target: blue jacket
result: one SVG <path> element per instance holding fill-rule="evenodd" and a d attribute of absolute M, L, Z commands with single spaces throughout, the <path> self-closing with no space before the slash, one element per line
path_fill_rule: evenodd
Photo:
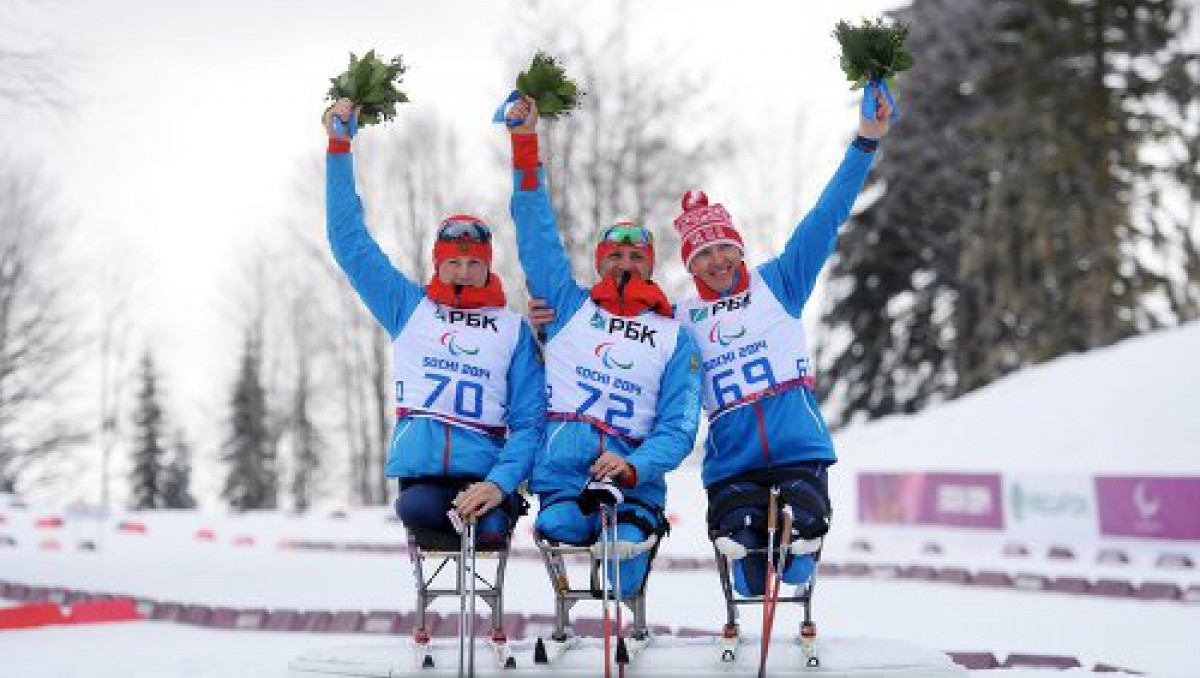
<path fill-rule="evenodd" d="M 387 477 L 469 476 L 484 477 L 509 495 L 530 473 L 544 424 L 544 373 L 530 328 L 523 322 L 518 345 L 508 370 L 507 440 L 501 440 L 473 430 L 424 417 L 403 417 L 396 422 L 385 470 Z M 328 238 L 336 261 L 345 272 L 359 297 L 393 340 L 399 334 L 426 293 L 423 288 L 412 282 L 393 266 L 366 229 L 362 205 L 355 189 L 352 154 L 330 153 L 327 157 L 326 209 Z"/>
<path fill-rule="evenodd" d="M 804 461 L 837 461 L 826 423 L 820 413 L 814 394 L 807 388 L 796 388 L 725 414 L 710 427 L 702 475 L 706 487 L 737 474 Z M 874 156 L 852 145 L 817 203 L 797 226 L 781 255 L 757 267 L 768 287 L 789 313 L 798 319 L 828 258 L 835 248 L 839 228 L 848 218 L 855 199 L 863 186 Z"/>
<path fill-rule="evenodd" d="M 700 407 L 700 386 L 697 351 L 686 331 L 681 326 L 675 349 L 661 377 L 655 422 L 649 435 L 636 446 L 620 438 L 606 436 L 603 441 L 604 448 L 625 458 L 636 469 L 636 486 L 625 492 L 627 496 L 658 507 L 664 506 L 666 491 L 665 474 L 679 466 L 692 450 L 697 432 Z M 526 191 L 520 189 L 522 171 L 516 171 L 510 209 L 517 228 L 518 253 L 531 295 L 546 299 L 556 311 L 556 319 L 546 327 L 547 338 L 553 338 L 580 309 L 589 297 L 589 290 L 580 287 L 572 277 L 570 263 L 558 232 L 556 219 L 545 185 L 543 172 L 539 169 L 537 188 Z M 587 422 L 547 422 L 545 433 L 546 443 L 539 452 L 531 480 L 531 489 L 543 496 L 543 503 L 576 496 L 588 480 L 587 469 L 599 454 L 601 439 L 598 429 Z"/>

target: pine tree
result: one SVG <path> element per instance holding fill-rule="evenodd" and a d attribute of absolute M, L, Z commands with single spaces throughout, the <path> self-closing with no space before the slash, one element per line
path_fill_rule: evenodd
<path fill-rule="evenodd" d="M 1177 261 L 1182 271 L 1167 285 L 1171 312 L 1182 322 L 1200 318 L 1200 231 L 1197 227 L 1200 223 L 1200 97 L 1196 97 L 1196 87 L 1200 80 L 1200 49 L 1194 43 L 1190 50 L 1176 50 L 1164 66 L 1160 82 L 1167 107 L 1166 112 L 1179 123 L 1173 128 L 1164 130 L 1162 145 L 1168 150 L 1168 161 L 1163 168 L 1166 175 L 1160 184 L 1178 186 L 1182 205 L 1174 209 L 1165 209 L 1161 201 L 1152 202 L 1153 213 L 1148 218 L 1173 252 L 1166 259 Z M 1196 7 L 1192 7 L 1186 16 L 1189 21 L 1195 18 Z"/>
<path fill-rule="evenodd" d="M 131 497 L 130 507 L 139 510 L 163 507 L 163 491 L 162 484 L 164 448 L 162 439 L 164 423 L 157 377 L 151 352 L 147 351 L 140 361 L 137 377 L 140 385 L 133 417 L 133 464 L 130 475 Z"/>
<path fill-rule="evenodd" d="M 1180 89 L 1178 69 L 1170 70 L 1186 27 L 1183 14 L 1172 0 L 1103 0 L 1095 2 L 1012 0 L 919 0 L 897 17 L 912 24 L 908 46 L 919 64 L 932 65 L 915 72 L 902 86 L 907 114 L 886 143 L 873 179 L 883 193 L 845 234 L 833 272 L 834 306 L 826 320 L 852 337 L 832 358 L 834 391 L 844 404 L 842 421 L 861 413 L 869 417 L 918 409 L 932 400 L 964 394 L 1022 366 L 1105 345 L 1162 323 L 1148 308 L 1171 292 L 1164 276 L 1143 253 L 1161 240 L 1144 208 L 1159 201 L 1159 179 L 1184 167 L 1151 167 L 1139 156 L 1147 146 L 1180 129 L 1180 121 L 1155 102 Z"/>
<path fill-rule="evenodd" d="M 995 53 L 986 37 L 994 20 L 993 3 L 977 0 L 924 0 L 894 14 L 896 21 L 911 25 L 907 46 L 920 66 L 901 81 L 899 102 L 904 116 L 884 143 L 867 192 L 882 186 L 886 191 L 844 230 L 831 269 L 831 305 L 824 322 L 847 331 L 848 344 L 833 348 L 828 370 L 835 378 L 821 381 L 824 394 L 837 396 L 844 423 L 857 413 L 872 418 L 895 412 L 913 412 L 953 390 L 954 342 L 954 291 L 958 286 L 956 265 L 962 246 L 962 224 L 979 204 L 987 186 L 987 170 L 970 163 L 988 141 L 976 131 L 987 104 L 977 95 L 977 82 Z M 831 347 L 822 346 L 823 362 Z"/>
<path fill-rule="evenodd" d="M 231 508 L 240 510 L 276 508 L 274 465 L 269 456 L 266 403 L 261 380 L 261 353 L 256 339 L 248 336 L 245 342 L 238 375 L 230 402 L 230 431 L 222 453 L 222 458 L 229 468 L 221 495 Z"/>
<path fill-rule="evenodd" d="M 310 410 L 308 377 L 307 372 L 302 371 L 297 380 L 296 390 L 293 396 L 292 411 L 289 422 L 289 432 L 292 444 L 292 462 L 290 492 L 294 509 L 302 513 L 308 510 L 312 505 L 317 477 L 317 473 L 320 469 L 323 440 L 319 430 L 314 424 Z"/>
<path fill-rule="evenodd" d="M 196 502 L 191 492 L 191 447 L 183 430 L 177 428 L 173 436 L 168 459 L 164 465 L 161 482 L 162 488 L 162 507 L 170 509 L 191 509 L 196 507 Z"/>
<path fill-rule="evenodd" d="M 1157 326 L 1159 320 L 1147 311 L 1146 301 L 1164 283 L 1136 250 L 1154 244 L 1149 233 L 1138 226 L 1138 189 L 1154 190 L 1157 174 L 1139 155 L 1176 121 L 1155 110 L 1154 100 L 1163 94 L 1159 71 L 1181 29 L 1183 16 L 1172 0 L 1101 0 L 1087 3 L 1051 0 L 1040 2 L 1007 2 L 995 29 L 1002 55 L 980 89 L 995 108 L 984 122 L 984 132 L 998 139 L 983 157 L 994 173 L 985 209 L 974 212 L 963 227 L 974 236 L 972 248 L 960 258 L 959 279 L 977 283 L 960 285 L 957 338 L 961 346 L 956 359 L 957 393 L 967 392 L 1021 365 L 1102 346 Z"/>

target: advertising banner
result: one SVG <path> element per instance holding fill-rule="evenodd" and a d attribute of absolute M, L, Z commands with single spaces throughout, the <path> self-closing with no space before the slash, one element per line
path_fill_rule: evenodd
<path fill-rule="evenodd" d="M 999 530 L 1004 528 L 1004 514 L 1000 474 L 940 473 L 888 473 L 860 472 L 858 476 L 858 515 L 860 523 L 880 525 L 932 525 L 967 528 Z"/>
<path fill-rule="evenodd" d="M 1100 534 L 1106 537 L 1132 537 L 1177 540 L 1200 540 L 1200 477 L 1099 476 L 1094 479 L 1099 512 Z"/>
<path fill-rule="evenodd" d="M 1043 474 L 1015 473 L 1004 475 L 1005 497 L 1005 528 L 1015 537 L 1041 541 L 1058 539 L 1072 541 L 1078 539 L 1096 540 L 1099 534 L 1093 479 L 1089 474 Z"/>

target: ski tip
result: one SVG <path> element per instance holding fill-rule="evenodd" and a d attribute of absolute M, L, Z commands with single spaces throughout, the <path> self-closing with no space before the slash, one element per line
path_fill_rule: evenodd
<path fill-rule="evenodd" d="M 734 651 L 729 649 L 723 651 L 721 658 L 721 662 L 731 662 L 735 661 L 736 657 Z"/>
<path fill-rule="evenodd" d="M 517 665 L 514 657 L 509 656 L 505 661 L 504 666 L 505 669 L 516 669 Z"/>
<path fill-rule="evenodd" d="M 422 668 L 434 668 L 434 661 L 432 655 L 426 655 L 422 662 Z"/>
<path fill-rule="evenodd" d="M 549 662 L 545 645 L 543 639 L 539 637 L 536 641 L 534 653 L 534 662 L 537 664 L 548 664 Z"/>
<path fill-rule="evenodd" d="M 625 643 L 625 639 L 622 637 L 618 639 L 615 658 L 618 664 L 629 664 L 629 654 Z"/>
<path fill-rule="evenodd" d="M 810 668 L 816 668 L 820 666 L 819 658 L 815 657 L 809 657 L 806 662 L 806 666 Z"/>

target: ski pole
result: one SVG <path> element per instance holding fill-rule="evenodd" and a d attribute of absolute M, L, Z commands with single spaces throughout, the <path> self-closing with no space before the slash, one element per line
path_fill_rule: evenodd
<path fill-rule="evenodd" d="M 611 640 L 611 612 L 609 604 L 609 591 L 612 581 L 610 576 L 612 560 L 612 550 L 608 532 L 608 516 L 606 507 L 602 506 L 600 513 L 603 569 L 602 584 L 603 625 L 604 640 L 603 644 L 605 657 L 604 670 L 605 678 L 611 678 L 612 655 Z"/>
<path fill-rule="evenodd" d="M 758 678 L 765 678 L 766 661 L 768 650 L 769 635 L 768 624 L 768 603 L 774 578 L 774 536 L 776 529 L 778 493 L 778 486 L 773 486 L 770 491 L 768 505 L 767 525 L 766 572 L 764 586 L 762 632 Z"/>
<path fill-rule="evenodd" d="M 469 616 L 468 629 L 469 636 L 468 669 L 468 677 L 474 678 L 475 674 L 476 617 L 475 613 L 476 603 L 476 522 L 471 520 L 466 527 L 468 555 L 470 564 L 469 575 L 468 612 Z"/>
<path fill-rule="evenodd" d="M 785 503 L 782 510 L 783 515 L 781 537 L 781 544 L 777 558 L 773 580 L 773 584 L 769 592 L 769 600 L 764 602 L 764 615 L 766 619 L 764 630 L 765 638 L 761 663 L 760 676 L 765 676 L 765 672 L 771 637 L 773 633 L 773 627 L 783 572 L 786 564 L 786 558 L 790 547 L 793 516 L 791 507 Z"/>
<path fill-rule="evenodd" d="M 458 566 L 458 591 L 460 598 L 460 613 L 458 631 L 458 678 L 465 678 L 466 672 L 466 634 L 467 626 L 466 615 L 467 611 L 466 582 L 468 531 L 465 526 L 461 526 L 460 533 L 460 549 Z"/>
<path fill-rule="evenodd" d="M 629 659 L 622 632 L 622 618 L 623 620 L 621 581 L 620 577 L 621 555 L 617 547 L 618 519 L 615 505 L 611 507 L 610 529 L 612 536 L 613 565 L 614 581 L 615 616 L 616 656 L 619 678 L 625 678 L 625 667 Z"/>

